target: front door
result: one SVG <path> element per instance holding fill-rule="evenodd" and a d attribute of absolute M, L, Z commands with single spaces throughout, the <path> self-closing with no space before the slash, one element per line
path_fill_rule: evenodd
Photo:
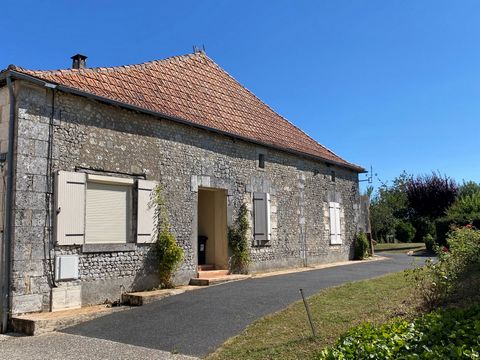
<path fill-rule="evenodd" d="M 226 212 L 227 214 L 227 202 L 226 191 L 221 189 L 200 188 L 198 194 L 198 265 L 209 265 L 215 269 L 228 269 L 228 252 L 227 229 Z"/>

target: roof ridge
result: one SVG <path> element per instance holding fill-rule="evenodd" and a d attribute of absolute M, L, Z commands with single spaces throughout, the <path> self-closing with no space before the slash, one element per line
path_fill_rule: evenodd
<path fill-rule="evenodd" d="M 122 70 L 127 70 L 133 68 L 141 68 L 153 64 L 158 63 L 162 63 L 180 60 L 184 60 L 188 58 L 192 58 L 201 55 L 205 56 L 204 52 L 197 52 L 195 53 L 189 53 L 181 55 L 172 56 L 162 59 L 157 59 L 139 63 L 106 67 L 89 67 L 81 69 L 75 69 L 69 68 L 63 69 L 41 70 L 28 69 L 14 64 L 9 65 L 7 69 L 10 70 L 31 72 L 47 74 L 51 75 L 73 73 L 79 73 L 77 74 L 95 72 L 95 73 L 102 72 L 108 72 Z"/>
<path fill-rule="evenodd" d="M 207 55 L 203 54 L 206 58 L 212 62 L 219 70 L 223 72 L 239 85 L 242 87 L 250 94 L 278 116 L 284 121 L 294 127 L 308 137 L 308 138 L 334 155 L 339 157 L 341 157 L 327 147 L 320 143 L 307 133 L 295 124 L 286 118 L 257 96 L 257 95 L 240 82 L 233 76 L 228 72 L 220 66 L 212 59 Z"/>

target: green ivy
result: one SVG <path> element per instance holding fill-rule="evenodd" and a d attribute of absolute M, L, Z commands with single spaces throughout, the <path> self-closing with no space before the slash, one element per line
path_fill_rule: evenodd
<path fill-rule="evenodd" d="M 248 273 L 248 267 L 251 261 L 248 243 L 248 232 L 249 228 L 248 217 L 248 211 L 246 205 L 242 204 L 239 210 L 238 216 L 233 226 L 228 228 L 228 237 L 229 245 L 232 251 L 232 255 L 230 259 L 230 271 L 233 273 L 239 273 L 244 274 Z"/>
<path fill-rule="evenodd" d="M 157 239 L 155 244 L 161 288 L 174 288 L 173 277 L 174 273 L 185 256 L 183 250 L 178 244 L 174 235 L 170 230 L 170 224 L 168 218 L 168 213 L 166 207 L 166 203 L 160 186 L 158 185 L 154 188 L 153 205 L 155 205 L 155 217 L 157 220 L 156 235 Z"/>

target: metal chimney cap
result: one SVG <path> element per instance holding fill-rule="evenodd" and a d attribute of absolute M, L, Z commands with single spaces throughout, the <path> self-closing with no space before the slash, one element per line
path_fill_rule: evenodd
<path fill-rule="evenodd" d="M 73 60 L 77 59 L 82 60 L 86 60 L 88 57 L 85 55 L 80 54 L 76 54 L 72 56 L 71 59 Z"/>
<path fill-rule="evenodd" d="M 72 68 L 75 69 L 82 69 L 86 68 L 86 62 L 87 56 L 80 54 L 76 54 L 71 57 L 72 61 Z"/>

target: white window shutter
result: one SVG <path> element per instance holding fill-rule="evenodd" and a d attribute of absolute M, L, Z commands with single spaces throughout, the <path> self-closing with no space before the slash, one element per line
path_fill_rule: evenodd
<path fill-rule="evenodd" d="M 335 221 L 336 239 L 336 244 L 342 244 L 341 232 L 340 217 L 340 205 L 339 203 L 335 203 Z"/>
<path fill-rule="evenodd" d="M 330 233 L 330 243 L 332 244 L 336 244 L 337 231 L 336 230 L 335 210 L 335 203 L 330 201 L 329 206 L 329 213 Z"/>
<path fill-rule="evenodd" d="M 155 241 L 154 237 L 156 228 L 155 207 L 151 202 L 154 188 L 157 186 L 158 182 L 143 180 L 138 180 L 138 190 L 137 213 L 137 243 L 150 243 Z"/>
<path fill-rule="evenodd" d="M 55 223 L 56 227 L 56 240 L 59 245 L 68 245 L 83 244 L 85 236 L 85 196 L 86 174 L 82 173 L 59 171 L 56 177 L 56 219 Z"/>

